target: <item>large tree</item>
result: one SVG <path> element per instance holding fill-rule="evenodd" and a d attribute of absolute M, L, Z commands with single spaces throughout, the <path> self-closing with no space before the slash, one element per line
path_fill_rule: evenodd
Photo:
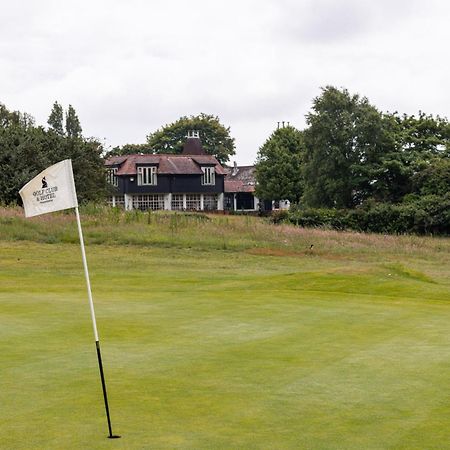
<path fill-rule="evenodd" d="M 221 124 L 217 116 L 202 113 L 196 116 L 183 116 L 176 121 L 161 128 L 147 136 L 147 142 L 152 150 L 152 153 L 171 153 L 176 154 L 181 153 L 189 131 L 199 131 L 203 147 L 206 153 L 213 155 L 222 163 L 227 162 L 231 156 L 235 154 L 235 148 L 234 139 L 230 135 L 230 129 Z"/>
<path fill-rule="evenodd" d="M 304 151 L 304 142 L 302 132 L 291 126 L 276 129 L 260 148 L 257 156 L 256 169 L 256 176 L 257 182 L 256 193 L 259 198 L 277 200 L 288 200 L 292 202 L 298 202 L 303 193 L 303 182 L 302 167 Z"/>
<path fill-rule="evenodd" d="M 306 146 L 305 161 L 305 187 L 304 200 L 308 205 L 316 207 L 352 207 L 358 204 L 371 195 L 372 186 L 374 182 L 374 173 L 367 169 L 375 162 L 379 160 L 386 147 L 386 141 L 382 115 L 374 106 L 370 105 L 367 99 L 358 95 L 351 95 L 346 89 L 340 90 L 334 87 L 329 86 L 322 89 L 322 94 L 314 99 L 312 112 L 307 115 L 308 127 L 305 131 L 305 142 Z"/>

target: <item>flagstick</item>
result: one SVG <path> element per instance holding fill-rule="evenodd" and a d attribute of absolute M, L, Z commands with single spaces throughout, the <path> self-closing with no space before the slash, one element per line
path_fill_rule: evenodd
<path fill-rule="evenodd" d="M 114 435 L 112 434 L 112 430 L 109 410 L 106 387 L 103 369 L 100 347 L 98 334 L 97 330 L 95 314 L 92 296 L 89 276 L 86 256 L 85 252 L 83 235 L 78 207 L 75 207 L 79 236 L 84 269 L 89 301 L 92 322 L 95 340 L 102 387 L 108 425 L 109 434 L 108 438 L 120 438 L 120 436 Z"/>

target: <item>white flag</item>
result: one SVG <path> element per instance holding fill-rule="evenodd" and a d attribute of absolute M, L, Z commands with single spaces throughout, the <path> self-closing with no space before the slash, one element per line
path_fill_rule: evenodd
<path fill-rule="evenodd" d="M 23 201 L 26 217 L 31 217 L 51 212 L 77 207 L 78 205 L 73 175 L 71 159 L 67 159 L 49 167 L 43 171 L 24 186 L 19 192 Z"/>

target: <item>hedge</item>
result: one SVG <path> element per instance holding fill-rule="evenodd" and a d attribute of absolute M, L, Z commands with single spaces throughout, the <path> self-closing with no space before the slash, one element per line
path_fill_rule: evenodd
<path fill-rule="evenodd" d="M 410 233 L 415 234 L 431 234 L 450 235 L 450 192 L 441 197 L 433 195 L 415 198 L 399 204 L 379 203 L 370 203 L 354 209 L 321 209 L 292 206 L 288 213 L 282 216 L 278 215 L 273 218 L 274 222 L 279 222 L 283 219 L 302 227 L 323 227 L 341 230 L 350 230 L 396 234 Z"/>

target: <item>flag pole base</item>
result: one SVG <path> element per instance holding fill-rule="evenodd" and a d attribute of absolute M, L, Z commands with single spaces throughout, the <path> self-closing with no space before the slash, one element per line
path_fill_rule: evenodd
<path fill-rule="evenodd" d="M 118 435 L 117 435 L 111 435 L 107 437 L 110 439 L 117 439 L 122 437 Z"/>

